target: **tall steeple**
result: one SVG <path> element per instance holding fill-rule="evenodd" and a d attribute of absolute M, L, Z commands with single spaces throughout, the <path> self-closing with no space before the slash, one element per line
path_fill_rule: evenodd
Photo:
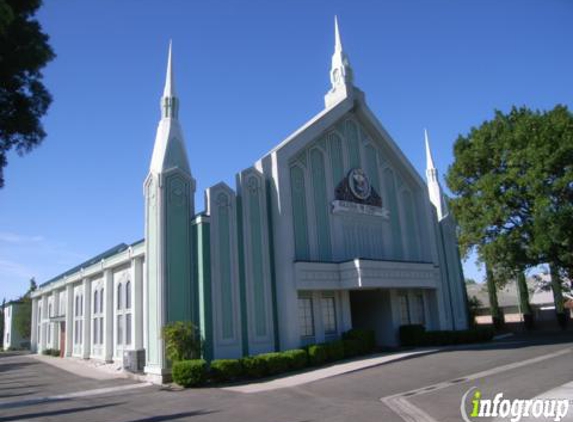
<path fill-rule="evenodd" d="M 178 99 L 176 95 L 175 88 L 173 73 L 172 54 L 172 42 L 170 41 L 169 45 L 168 60 L 166 78 L 164 90 L 163 95 L 161 99 L 162 118 L 169 118 L 178 119 Z"/>
<path fill-rule="evenodd" d="M 154 149 L 150 167 L 150 172 L 160 173 L 170 168 L 177 168 L 191 175 L 191 172 L 187 157 L 182 130 L 178 120 L 179 102 L 175 89 L 173 62 L 172 44 L 170 41 L 169 48 L 166 76 L 163 94 L 160 101 L 161 113 L 161 119 L 158 126 Z"/>
<path fill-rule="evenodd" d="M 437 170 L 434 165 L 433 157 L 432 157 L 427 130 L 425 128 L 424 133 L 425 137 L 426 159 L 426 170 L 427 184 L 430 200 L 435 207 L 437 212 L 438 220 L 441 220 L 447 213 L 446 207 L 440 184 L 438 179 Z"/>
<path fill-rule="evenodd" d="M 352 92 L 353 82 L 353 72 L 348 57 L 344 51 L 341 39 L 337 17 L 335 15 L 335 47 L 331 62 L 330 78 L 331 82 L 331 88 L 325 97 L 325 104 L 327 108 L 332 106 L 348 96 Z"/>
<path fill-rule="evenodd" d="M 186 151 L 182 128 L 178 119 L 179 101 L 175 91 L 172 48 L 170 42 L 165 85 L 160 103 L 161 117 L 158 125 L 152 157 L 148 175 L 144 185 L 145 204 L 146 208 L 145 216 L 146 278 L 148 297 L 148 311 L 146 316 L 149 333 L 146 339 L 146 372 L 162 382 L 169 364 L 166 358 L 164 343 L 161 337 L 161 328 L 171 321 L 193 321 L 195 291 L 193 277 L 192 258 L 191 220 L 194 215 L 194 199 L 196 184 L 191 173 Z"/>

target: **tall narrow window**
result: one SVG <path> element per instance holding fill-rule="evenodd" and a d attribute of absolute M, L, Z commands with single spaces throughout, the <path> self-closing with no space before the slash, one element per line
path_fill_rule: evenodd
<path fill-rule="evenodd" d="M 118 345 L 122 345 L 123 343 L 123 315 L 118 315 L 117 318 L 117 343 Z"/>
<path fill-rule="evenodd" d="M 131 282 L 129 281 L 127 281 L 125 288 L 126 292 L 125 293 L 125 308 L 126 310 L 131 308 Z"/>
<path fill-rule="evenodd" d="M 99 303 L 98 298 L 98 293 L 97 289 L 94 293 L 93 300 L 93 313 L 96 314 L 98 313 L 98 307 Z"/>
<path fill-rule="evenodd" d="M 408 325 L 411 323 L 410 320 L 409 303 L 407 294 L 399 294 L 400 311 L 401 325 Z"/>
<path fill-rule="evenodd" d="M 424 298 L 422 293 L 419 293 L 414 296 L 414 323 L 416 324 L 420 324 L 425 325 L 426 321 L 425 320 L 425 307 Z"/>
<path fill-rule="evenodd" d="M 104 290 L 105 289 L 101 288 L 100 293 L 100 301 L 99 309 L 103 314 L 104 308 Z"/>
<path fill-rule="evenodd" d="M 122 285 L 120 282 L 117 287 L 117 310 L 120 310 L 122 307 Z"/>
<path fill-rule="evenodd" d="M 337 330 L 336 325 L 335 302 L 335 297 L 323 297 L 321 301 L 322 315 L 325 335 L 329 335 L 336 334 Z"/>
<path fill-rule="evenodd" d="M 303 297 L 298 299 L 299 324 L 301 337 L 307 337 L 314 336 L 314 323 L 312 309 L 312 298 L 307 297 Z"/>

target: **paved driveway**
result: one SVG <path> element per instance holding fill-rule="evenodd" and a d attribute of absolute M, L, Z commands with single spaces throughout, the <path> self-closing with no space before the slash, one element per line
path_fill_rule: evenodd
<path fill-rule="evenodd" d="M 477 386 L 488 395 L 495 391 L 504 391 L 508 397 L 530 398 L 573 381 L 573 340 L 570 334 L 530 339 L 513 339 L 500 343 L 415 357 L 294 387 L 249 394 L 215 388 L 209 388 L 173 391 L 122 379 L 98 380 L 85 378 L 38 361 L 30 356 L 0 356 L 0 422 L 21 420 L 42 421 L 139 421 L 143 422 L 187 420 L 192 421 L 270 421 L 274 422 L 317 421 L 407 421 L 408 415 L 393 407 L 392 401 L 383 401 L 387 397 L 401 396 L 414 390 L 426 390 L 421 394 L 407 396 L 408 402 L 428 416 L 428 421 L 460 421 L 460 398 L 470 387 Z M 482 373 L 483 377 L 473 378 L 469 375 Z"/>

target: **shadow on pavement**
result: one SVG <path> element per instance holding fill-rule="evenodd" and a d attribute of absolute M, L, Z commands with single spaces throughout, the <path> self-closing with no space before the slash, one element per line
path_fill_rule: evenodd
<path fill-rule="evenodd" d="M 199 410 L 197 411 L 193 411 L 162 415 L 152 416 L 147 418 L 139 419 L 135 419 L 128 422 L 159 422 L 176 420 L 189 417 L 198 416 L 214 413 L 217 411 L 209 411 Z"/>
<path fill-rule="evenodd" d="M 89 411 L 109 407 L 116 406 L 124 403 L 111 403 L 109 404 L 105 404 L 93 406 L 83 407 L 78 407 L 58 410 L 37 412 L 33 413 L 21 414 L 5 417 L 0 417 L 0 422 L 17 421 L 24 419 L 42 418 L 47 417 L 53 416 L 64 415 L 73 413 Z"/>

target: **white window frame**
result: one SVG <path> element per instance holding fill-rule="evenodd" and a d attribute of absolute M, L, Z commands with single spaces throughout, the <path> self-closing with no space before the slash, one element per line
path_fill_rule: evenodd
<path fill-rule="evenodd" d="M 325 295 L 321 297 L 321 312 L 324 331 L 325 336 L 332 336 L 337 334 L 337 322 L 336 303 L 336 299 L 334 295 Z"/>
<path fill-rule="evenodd" d="M 313 298 L 309 296 L 302 296 L 298 298 L 297 307 L 298 305 L 298 315 L 300 335 L 301 339 L 307 339 L 315 337 L 314 317 L 313 302 Z"/>
<path fill-rule="evenodd" d="M 132 350 L 134 342 L 133 333 L 134 333 L 133 326 L 133 299 L 134 295 L 133 288 L 133 283 L 125 271 L 124 275 L 120 275 L 114 282 L 114 297 L 115 301 L 114 308 L 114 336 L 113 340 L 115 347 L 115 358 L 122 358 L 124 350 Z"/>
<path fill-rule="evenodd" d="M 73 320 L 74 324 L 73 329 L 73 355 L 81 355 L 83 351 L 84 343 L 83 345 L 84 323 L 84 296 L 83 285 L 78 287 L 74 288 L 73 292 L 74 296 L 73 307 Z"/>
<path fill-rule="evenodd" d="M 92 319 L 91 317 L 92 337 L 91 341 L 92 347 L 91 354 L 97 358 L 103 356 L 104 350 L 105 329 L 103 323 L 105 316 L 105 303 L 104 299 L 105 291 L 103 283 L 103 280 L 97 280 L 92 283 Z"/>

